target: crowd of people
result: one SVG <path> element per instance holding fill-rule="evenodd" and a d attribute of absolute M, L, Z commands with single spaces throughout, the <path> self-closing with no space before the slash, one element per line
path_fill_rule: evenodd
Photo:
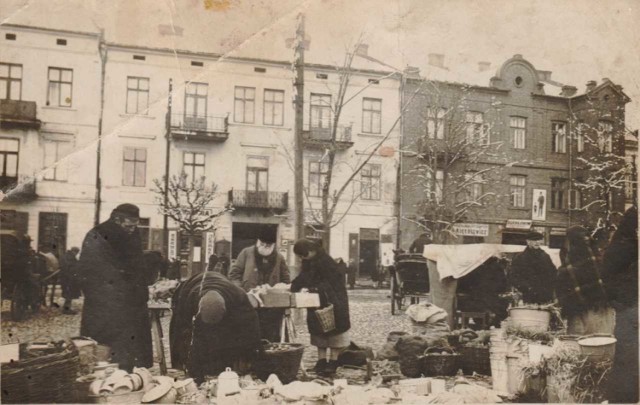
<path fill-rule="evenodd" d="M 210 375 L 215 375 L 231 365 L 238 371 L 248 371 L 261 346 L 261 339 L 277 342 L 282 340 L 280 326 L 285 310 L 261 307 L 250 291 L 262 285 L 290 284 L 292 293 L 306 290 L 319 293 L 321 307 L 308 309 L 307 320 L 311 344 L 318 349 L 318 361 L 314 368 L 316 372 L 329 375 L 335 373 L 340 353 L 351 344 L 348 290 L 355 286 L 355 264 L 332 259 L 319 243 L 305 239 L 296 241 L 293 251 L 301 261 L 300 274 L 292 280 L 286 259 L 275 249 L 277 236 L 274 231 L 264 231 L 257 235 L 255 244 L 242 250 L 232 264 L 226 255 L 212 255 L 205 270 L 181 282 L 174 296 L 170 333 L 172 367 L 182 368 L 199 381 Z M 613 373 L 619 383 L 609 399 L 623 402 L 637 397 L 638 362 L 637 209 L 632 207 L 626 213 L 608 245 L 596 242 L 589 231 L 580 225 L 569 228 L 560 255 L 561 265 L 558 269 L 542 247 L 544 236 L 536 231 L 527 235 L 527 247 L 510 262 L 494 257 L 482 265 L 483 270 L 474 272 L 458 287 L 473 296 L 470 306 L 486 308 L 500 319 L 506 317 L 506 305 L 499 295 L 510 288 L 519 295 L 522 304 L 543 305 L 557 303 L 567 324 L 567 334 L 584 335 L 598 333 L 614 334 L 618 340 Z M 169 263 L 157 252 L 143 252 L 138 226 L 140 219 L 138 206 L 122 203 L 112 211 L 109 219 L 90 230 L 83 241 L 82 248 L 72 247 L 58 259 L 51 251 L 31 252 L 30 259 L 50 273 L 58 272 L 64 300 L 62 312 L 72 313 L 72 301 L 84 294 L 80 334 L 110 347 L 113 361 L 129 372 L 134 366 L 149 367 L 153 364 L 150 318 L 147 309 L 148 289 L 159 277 L 181 278 L 179 264 Z M 409 248 L 410 253 L 421 253 L 432 240 L 430 233 L 422 233 Z M 335 320 L 333 327 L 327 330 L 320 318 L 320 311 L 332 308 Z M 381 263 L 386 273 L 394 265 L 391 259 Z"/>

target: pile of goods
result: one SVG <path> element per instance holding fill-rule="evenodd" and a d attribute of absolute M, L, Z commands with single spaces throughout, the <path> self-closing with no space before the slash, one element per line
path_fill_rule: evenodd
<path fill-rule="evenodd" d="M 176 280 L 161 279 L 149 287 L 149 297 L 150 295 L 149 304 L 150 307 L 157 306 L 166 306 L 170 307 L 171 298 L 179 284 L 180 283 Z"/>

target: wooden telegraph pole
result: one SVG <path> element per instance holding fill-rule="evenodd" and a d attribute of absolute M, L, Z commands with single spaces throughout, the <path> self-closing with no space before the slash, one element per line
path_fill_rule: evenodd
<path fill-rule="evenodd" d="M 294 195 L 295 217 L 295 235 L 296 241 L 304 236 L 304 201 L 303 190 L 304 184 L 303 177 L 304 169 L 303 140 L 304 89 L 304 48 L 305 26 L 305 19 L 304 14 L 300 13 L 297 18 L 297 25 L 295 41 L 295 55 L 294 66 L 295 70 L 294 87 L 295 120 L 294 131 Z"/>

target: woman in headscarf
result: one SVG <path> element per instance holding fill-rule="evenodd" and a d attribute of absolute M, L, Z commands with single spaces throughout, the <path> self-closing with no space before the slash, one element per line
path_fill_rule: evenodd
<path fill-rule="evenodd" d="M 260 344 L 260 332 L 257 314 L 245 292 L 219 273 L 207 271 L 193 276 L 179 286 L 174 295 L 172 319 L 170 325 L 170 342 L 172 367 L 184 370 L 200 384 L 206 375 L 217 375 L 229 367 L 240 373 L 248 372 Z"/>
<path fill-rule="evenodd" d="M 592 249 L 593 243 L 587 230 L 581 226 L 573 226 L 567 230 L 567 236 L 560 254 L 562 265 L 559 269 L 556 288 L 556 293 L 562 310 L 562 314 L 568 321 L 568 334 L 583 335 L 597 333 L 605 333 L 612 334 L 614 330 L 615 318 L 614 310 L 609 305 L 603 279 L 601 275 L 600 264 L 596 258 Z"/>
<path fill-rule="evenodd" d="M 292 281 L 291 292 L 297 292 L 304 288 L 318 292 L 322 309 L 332 304 L 335 318 L 335 328 L 329 331 L 324 331 L 316 315 L 316 309 L 308 309 L 307 318 L 307 323 L 311 339 L 311 344 L 318 348 L 318 361 L 314 369 L 317 373 L 326 374 L 334 374 L 338 365 L 337 360 L 339 355 L 350 343 L 349 331 L 350 326 L 348 296 L 343 276 L 338 269 L 336 263 L 325 251 L 321 246 L 307 239 L 300 239 L 294 246 L 294 253 L 302 259 L 302 267 L 301 272 L 297 278 Z M 327 362 L 327 349 L 330 349 L 330 358 Z"/>

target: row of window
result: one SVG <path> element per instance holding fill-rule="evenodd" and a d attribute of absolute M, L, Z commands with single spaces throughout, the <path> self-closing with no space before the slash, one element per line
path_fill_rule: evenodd
<path fill-rule="evenodd" d="M 123 162 L 123 185 L 127 186 L 142 187 L 146 186 L 146 170 L 147 156 L 146 149 L 125 147 Z M 267 157 L 261 156 L 248 156 L 246 166 L 246 191 L 268 191 L 268 184 L 269 162 Z M 377 164 L 366 164 L 361 171 L 361 193 L 360 198 L 367 200 L 380 200 L 380 190 L 381 166 Z M 308 184 L 308 194 L 313 197 L 320 197 L 322 193 L 322 188 L 325 181 L 329 167 L 327 162 L 317 162 L 311 161 L 309 165 Z M 205 175 L 205 153 L 191 152 L 184 152 L 182 170 L 191 178 L 196 179 Z"/>
<path fill-rule="evenodd" d="M 54 67 L 48 67 L 48 77 L 47 98 L 46 105 L 60 107 L 71 107 L 72 103 L 73 69 Z M 15 100 L 21 100 L 22 96 L 22 65 L 18 64 L 0 63 L 0 99 Z"/>
<path fill-rule="evenodd" d="M 466 113 L 466 134 L 468 143 L 489 144 L 490 140 L 489 126 L 484 122 L 483 113 L 472 111 Z M 428 139 L 444 139 L 445 135 L 446 115 L 448 110 L 444 108 L 427 108 L 426 130 Z M 510 123 L 511 143 L 514 149 L 526 149 L 527 143 L 527 119 L 523 117 L 512 116 L 509 121 Z M 551 126 L 552 142 L 552 150 L 556 153 L 567 153 L 567 134 L 565 122 L 553 122 Z M 598 149 L 603 152 L 612 152 L 613 128 L 611 122 L 602 121 L 598 122 Z M 584 137 L 581 131 L 576 131 L 577 153 L 584 152 Z"/>
<path fill-rule="evenodd" d="M 68 141 L 48 140 L 44 140 L 44 148 L 43 165 L 47 168 L 42 175 L 45 180 L 67 181 L 68 172 L 66 165 L 62 163 L 55 164 L 72 152 L 73 148 L 72 143 Z M 0 168 L 2 176 L 2 187 L 13 184 L 17 181 L 18 177 L 19 140 L 7 138 L 0 138 Z"/>
<path fill-rule="evenodd" d="M 73 69 L 49 67 L 48 80 L 47 105 L 61 107 L 72 107 Z M 129 76 L 126 82 L 126 92 L 125 113 L 130 114 L 147 115 L 149 106 L 150 78 Z M 235 123 L 256 124 L 256 87 L 235 86 L 234 91 L 234 106 L 233 119 Z M 188 82 L 185 86 L 184 117 L 206 117 L 208 110 L 209 87 L 207 83 Z M 22 64 L 0 63 L 0 99 L 22 100 Z M 264 89 L 262 125 L 284 126 L 284 90 L 272 89 Z M 311 128 L 330 129 L 332 113 L 331 95 L 311 93 L 310 105 Z M 362 105 L 362 129 L 363 133 L 381 134 L 382 99 L 364 98 Z"/>
<path fill-rule="evenodd" d="M 569 180 L 562 178 L 551 178 L 551 195 L 549 201 L 549 209 L 562 210 L 570 208 L 573 209 L 581 209 L 582 197 L 580 190 L 576 188 L 569 189 Z M 527 176 L 523 175 L 510 175 L 510 206 L 516 208 L 526 208 L 526 186 Z M 542 204 L 546 203 L 542 200 Z"/>

